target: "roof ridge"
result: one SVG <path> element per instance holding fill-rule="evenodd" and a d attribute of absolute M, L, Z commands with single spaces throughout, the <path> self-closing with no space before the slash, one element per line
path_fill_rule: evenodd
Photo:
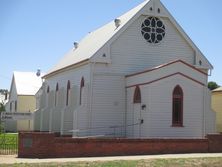
<path fill-rule="evenodd" d="M 53 73 L 70 66 L 91 58 L 97 51 L 101 48 L 120 30 L 141 10 L 144 6 L 152 0 L 145 0 L 145 1 L 128 11 L 124 13 L 118 17 L 117 18 L 121 20 L 121 24 L 117 29 L 113 20 L 102 26 L 87 34 L 80 40 L 78 48 L 73 50 L 73 49 L 69 50 L 67 54 L 50 70 L 47 73 L 44 77 L 46 77 Z M 100 40 L 98 40 L 98 35 L 100 38 Z M 72 58 L 75 56 L 75 59 Z"/>

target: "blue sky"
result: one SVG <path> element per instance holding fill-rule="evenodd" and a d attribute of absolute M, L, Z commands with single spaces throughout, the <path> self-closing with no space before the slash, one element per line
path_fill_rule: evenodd
<path fill-rule="evenodd" d="M 73 42 L 78 41 L 88 33 L 116 18 L 142 2 L 144 0 L 56 0 L 0 0 L 0 59 L 1 63 L 0 74 L 0 88 L 8 88 L 9 90 L 13 71 L 35 71 L 40 68 L 45 73 L 58 62 L 69 49 L 73 47 Z M 215 81 L 222 86 L 222 43 L 220 40 L 222 37 L 222 12 L 221 8 L 222 4 L 222 0 L 162 0 L 162 2 L 189 36 L 213 65 L 214 69 L 212 75 L 209 79 Z"/>

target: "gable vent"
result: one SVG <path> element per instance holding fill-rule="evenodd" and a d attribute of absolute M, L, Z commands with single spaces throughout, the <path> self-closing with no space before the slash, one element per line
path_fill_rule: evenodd
<path fill-rule="evenodd" d="M 121 24 L 121 20 L 120 19 L 116 19 L 114 20 L 116 28 L 118 28 Z"/>
<path fill-rule="evenodd" d="M 77 42 L 72 43 L 74 44 L 74 48 L 77 49 L 79 45 L 79 43 Z"/>

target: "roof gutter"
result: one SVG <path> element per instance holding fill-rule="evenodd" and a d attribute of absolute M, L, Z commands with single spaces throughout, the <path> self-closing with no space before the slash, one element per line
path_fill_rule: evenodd
<path fill-rule="evenodd" d="M 58 74 L 69 70 L 74 69 L 81 66 L 85 65 L 89 63 L 89 59 L 86 59 L 79 62 L 74 64 L 72 64 L 70 65 L 60 69 L 54 71 L 47 74 L 42 77 L 42 79 L 46 79 L 50 77 L 54 76 Z"/>

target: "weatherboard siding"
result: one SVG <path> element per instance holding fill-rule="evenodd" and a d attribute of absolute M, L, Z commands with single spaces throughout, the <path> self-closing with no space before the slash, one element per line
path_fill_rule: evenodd
<path fill-rule="evenodd" d="M 160 44 L 152 45 L 145 41 L 140 32 L 140 26 L 145 17 L 142 16 L 131 25 L 110 45 L 110 53 L 111 63 L 106 64 L 98 63 L 95 66 L 94 71 L 93 96 L 93 119 L 92 117 L 93 127 L 102 126 L 110 127 L 110 124 L 117 125 L 122 122 L 115 118 L 122 118 L 124 124 L 126 118 L 127 131 L 127 136 L 131 137 L 133 134 L 132 128 L 138 128 L 134 126 L 130 127 L 136 121 L 129 121 L 135 118 L 132 113 L 126 116 L 124 114 L 120 117 L 118 111 L 125 111 L 125 107 L 117 107 L 112 104 L 114 100 L 126 94 L 124 88 L 122 90 L 117 88 L 116 85 L 120 88 L 126 84 L 120 78 L 132 73 L 141 71 L 166 63 L 180 59 L 192 65 L 195 63 L 195 53 L 194 51 L 168 19 L 162 18 L 166 27 L 166 35 L 164 39 Z M 171 74 L 175 68 L 179 70 L 178 72 L 182 71 L 189 76 L 192 77 L 201 83 L 206 84 L 207 80 L 207 76 L 182 64 L 175 64 L 170 67 L 164 68 L 161 72 L 156 75 L 149 76 L 149 80 L 158 79 L 166 73 Z M 143 130 L 143 134 L 140 135 L 147 136 L 149 132 L 151 136 L 154 132 L 149 129 L 142 126 Z M 150 120 L 151 113 L 141 113 L 146 119 Z M 127 99 L 127 108 L 134 107 Z M 184 136 L 192 136 L 191 132 L 185 131 Z M 130 84 L 138 83 L 137 79 L 133 78 Z M 202 132 L 198 131 L 195 135 L 199 137 L 202 136 Z M 194 126 L 196 126 L 198 130 L 198 126 L 202 126 L 202 123 Z M 186 78 L 179 76 L 174 76 L 182 78 L 186 81 Z M 196 86 L 197 83 L 189 81 Z M 139 82 L 144 83 L 143 78 Z M 168 121 L 172 119 L 166 118 Z M 148 126 L 152 126 L 151 122 Z M 153 136 L 157 136 L 157 134 L 153 134 Z M 169 134 L 169 136 L 173 136 L 173 134 Z M 197 112 L 201 111 L 199 108 Z M 175 134 L 180 134 L 180 130 L 179 132 Z M 155 116 L 153 116 L 153 117 L 155 121 Z M 159 134 L 159 131 L 155 132 Z"/>
<path fill-rule="evenodd" d="M 222 132 L 222 91 L 217 91 L 219 92 L 212 92 L 212 108 L 216 114 L 216 120 L 217 132 Z"/>
<path fill-rule="evenodd" d="M 54 132 L 60 132 L 61 128 L 61 124 L 62 118 L 61 119 L 63 108 L 64 110 L 65 104 L 65 88 L 60 88 L 58 92 L 57 93 L 57 100 L 56 105 L 55 105 L 53 110 L 51 110 L 51 120 L 52 118 L 51 127 L 51 131 Z"/>
<path fill-rule="evenodd" d="M 177 138 L 203 138 L 203 102 L 204 104 L 203 98 L 203 86 L 200 85 L 180 76 L 173 76 L 148 85 L 144 85 L 140 87 L 142 95 L 142 104 L 146 104 L 146 109 L 141 111 L 141 118 L 144 119 L 144 123 L 141 126 L 141 133 L 140 137 L 144 137 L 156 138 L 160 137 Z M 184 127 L 172 127 L 172 93 L 176 85 L 180 85 L 183 90 L 184 94 L 183 119 L 183 123 Z M 129 99 L 127 103 L 127 124 L 133 124 L 134 111 L 133 106 L 132 96 L 134 93 L 135 87 L 127 88 L 127 98 Z M 135 137 L 135 126 L 131 128 L 127 128 L 127 134 L 131 137 Z"/>
<path fill-rule="evenodd" d="M 46 79 L 46 90 L 48 85 L 49 87 L 50 85 L 50 90 L 54 90 L 56 89 L 56 85 L 57 83 L 59 84 L 59 88 L 65 88 L 66 90 L 68 80 L 70 81 L 71 87 L 71 88 L 76 85 L 79 86 L 81 81 L 81 78 L 84 77 L 85 83 L 89 83 L 90 79 L 90 66 L 88 63 L 87 65 L 81 66 L 80 67 L 65 71 L 53 76 Z"/>
<path fill-rule="evenodd" d="M 156 81 L 156 80 L 173 75 L 183 75 L 183 77 L 190 77 L 186 79 L 192 80 L 192 81 L 202 85 L 207 85 L 207 75 L 204 74 L 188 66 L 181 62 L 177 62 L 161 68 L 154 70 L 137 74 L 135 75 L 129 76 L 127 77 L 126 86 L 129 87 L 136 84 L 142 84 Z M 149 77 L 146 76 L 149 75 Z"/>
<path fill-rule="evenodd" d="M 45 92 L 48 86 L 50 87 L 50 91 L 54 94 L 49 100 L 48 108 L 52 109 L 47 111 L 50 112 L 49 118 L 50 122 L 50 131 L 55 132 L 61 132 L 61 134 L 70 134 L 72 130 L 81 129 L 89 129 L 89 100 L 90 88 L 89 84 L 90 80 L 90 65 L 79 66 L 80 67 L 63 72 L 51 77 L 47 78 L 46 81 Z M 66 107 L 66 100 L 67 84 L 70 80 L 71 91 L 70 89 L 70 105 Z M 85 84 L 82 91 L 82 105 L 80 105 L 80 84 L 83 76 Z M 55 106 L 55 92 L 57 82 L 59 86 L 59 90 L 57 98 L 57 106 Z M 81 136 L 81 132 L 77 135 Z"/>
<path fill-rule="evenodd" d="M 93 80 L 93 94 L 92 103 L 93 101 L 92 109 L 92 113 L 91 120 L 92 118 L 91 126 L 92 128 L 96 128 L 91 132 L 95 135 L 101 135 L 120 136 L 124 135 L 123 132 L 123 128 L 125 127 L 121 127 L 117 128 L 115 133 L 115 129 L 111 128 L 111 126 L 124 126 L 125 124 L 125 78 L 122 76 L 115 75 L 111 75 L 95 74 Z"/>
<path fill-rule="evenodd" d="M 17 101 L 18 97 L 17 96 L 16 88 L 14 77 L 13 77 L 11 85 L 9 98 L 8 105 L 9 106 L 7 111 L 5 112 L 15 112 L 15 103 L 13 102 Z M 17 132 L 17 121 L 6 121 L 5 126 L 6 131 L 13 132 Z M 10 108 L 10 102 L 11 104 L 11 111 Z"/>
<path fill-rule="evenodd" d="M 218 119 L 216 114 L 212 109 L 212 99 L 211 92 L 207 87 L 204 89 L 204 93 L 205 107 L 205 115 L 206 119 L 205 124 L 206 129 L 205 134 L 210 134 L 218 132 L 216 126 L 217 122 L 216 120 Z"/>
<path fill-rule="evenodd" d="M 23 96 L 18 95 L 17 106 L 17 112 L 34 112 L 34 111 L 36 108 L 36 101 L 35 96 Z M 33 130 L 33 120 L 18 120 L 17 123 L 17 130 L 20 131 L 28 131 Z"/>
<path fill-rule="evenodd" d="M 185 40 L 173 25 L 167 18 L 161 18 L 165 24 L 166 30 L 166 35 L 164 39 L 158 44 L 155 45 L 147 43 L 141 34 L 141 25 L 146 16 L 142 16 L 135 21 L 114 41 L 110 45 L 111 60 L 111 64 L 105 66 L 101 65 L 102 66 L 97 66 L 98 71 L 102 70 L 108 72 L 128 74 L 144 70 L 145 69 L 154 67 L 177 59 L 181 59 L 190 64 L 194 64 L 195 52 L 191 47 Z"/>
<path fill-rule="evenodd" d="M 12 105 L 11 106 L 11 112 L 15 112 L 15 101 L 17 101 L 18 97 L 17 96 L 17 92 L 15 82 L 14 81 L 16 80 L 13 79 L 10 91 L 10 96 L 8 104 L 9 102 L 9 107 L 11 102 Z M 10 106 L 9 108 L 9 113 L 10 111 Z"/>

